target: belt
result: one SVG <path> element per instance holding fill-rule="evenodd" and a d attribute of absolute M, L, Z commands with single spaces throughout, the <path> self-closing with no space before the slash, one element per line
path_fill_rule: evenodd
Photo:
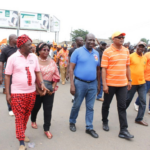
<path fill-rule="evenodd" d="M 74 78 L 76 79 L 83 82 L 90 83 L 94 81 L 96 80 L 90 81 L 86 81 L 81 79 L 77 77 Z"/>

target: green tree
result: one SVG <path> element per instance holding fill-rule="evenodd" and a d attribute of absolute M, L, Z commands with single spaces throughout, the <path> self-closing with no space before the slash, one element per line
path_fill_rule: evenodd
<path fill-rule="evenodd" d="M 75 38 L 80 36 L 81 37 L 85 40 L 86 35 L 89 33 L 87 30 L 77 29 L 79 30 L 75 30 L 71 32 L 72 41 L 75 41 Z"/>
<path fill-rule="evenodd" d="M 149 39 L 143 38 L 139 41 L 142 41 L 146 43 L 147 45 L 149 43 Z"/>

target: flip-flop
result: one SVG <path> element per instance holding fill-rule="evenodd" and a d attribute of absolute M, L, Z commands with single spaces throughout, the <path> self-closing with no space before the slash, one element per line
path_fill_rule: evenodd
<path fill-rule="evenodd" d="M 50 139 L 54 136 L 49 132 L 51 131 L 47 131 L 45 132 L 44 132 L 48 139 Z"/>
<path fill-rule="evenodd" d="M 31 122 L 31 124 L 32 128 L 37 129 L 38 128 L 36 123 L 35 122 Z"/>

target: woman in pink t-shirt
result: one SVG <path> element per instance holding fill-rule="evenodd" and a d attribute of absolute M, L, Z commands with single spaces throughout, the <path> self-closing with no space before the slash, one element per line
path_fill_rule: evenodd
<path fill-rule="evenodd" d="M 37 87 L 37 93 L 35 105 L 32 111 L 31 116 L 31 122 L 32 120 L 31 126 L 36 129 L 38 128 L 36 122 L 36 120 L 37 114 L 41 107 L 42 102 L 43 103 L 44 115 L 44 124 L 43 126 L 45 135 L 50 139 L 52 138 L 52 135 L 49 130 L 50 129 L 51 121 L 52 110 L 53 106 L 54 96 L 55 91 L 58 89 L 57 82 L 59 82 L 60 78 L 59 71 L 58 71 L 56 63 L 49 57 L 49 50 L 50 52 L 49 46 L 45 43 L 39 43 L 36 48 L 36 50 L 38 57 L 40 68 L 43 78 L 43 80 L 47 82 L 52 83 L 52 86 L 53 92 L 49 92 L 44 95 L 44 93 Z"/>

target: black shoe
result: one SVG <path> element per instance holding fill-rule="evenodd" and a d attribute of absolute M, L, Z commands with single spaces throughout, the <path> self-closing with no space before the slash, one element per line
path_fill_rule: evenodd
<path fill-rule="evenodd" d="M 121 138 L 130 139 L 135 137 L 132 135 L 127 131 L 120 131 L 119 136 Z"/>
<path fill-rule="evenodd" d="M 92 137 L 97 138 L 99 137 L 97 133 L 93 130 L 86 130 L 86 133 L 91 135 Z"/>
<path fill-rule="evenodd" d="M 75 124 L 71 123 L 70 124 L 70 129 L 73 133 L 74 132 L 76 131 L 76 127 Z"/>
<path fill-rule="evenodd" d="M 103 123 L 103 130 L 108 131 L 109 131 L 109 128 L 108 123 Z"/>

